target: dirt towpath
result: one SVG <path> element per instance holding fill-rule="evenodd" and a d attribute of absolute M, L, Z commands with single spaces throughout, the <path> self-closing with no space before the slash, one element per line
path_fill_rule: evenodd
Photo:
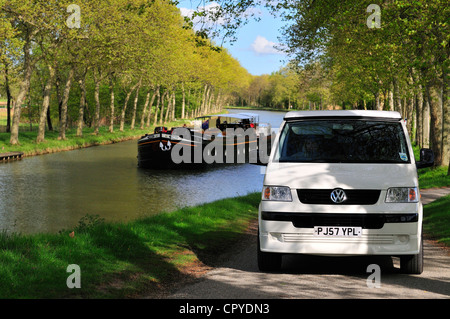
<path fill-rule="evenodd" d="M 212 269 L 195 281 L 180 288 L 166 298 L 189 299 L 277 299 L 328 298 L 339 299 L 343 298 L 386 299 L 435 299 L 450 298 L 450 250 L 430 240 L 424 240 L 424 272 L 420 275 L 409 275 L 401 274 L 399 268 L 399 262 L 398 258 L 381 256 L 345 257 L 287 256 L 283 260 L 282 272 L 278 273 L 266 273 L 258 271 L 256 257 L 256 222 L 243 239 L 228 255 L 222 257 L 221 265 Z M 367 272 L 367 266 L 375 263 L 381 267 L 380 288 L 368 287 L 367 280 L 371 272 Z M 450 188 L 441 188 L 421 191 L 423 204 L 427 204 L 443 195 L 450 194 Z"/>

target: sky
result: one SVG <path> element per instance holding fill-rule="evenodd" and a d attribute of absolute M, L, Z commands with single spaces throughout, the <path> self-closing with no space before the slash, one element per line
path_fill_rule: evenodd
<path fill-rule="evenodd" d="M 270 74 L 278 70 L 286 64 L 286 55 L 276 49 L 274 46 L 278 44 L 280 33 L 279 31 L 284 22 L 279 18 L 275 18 L 264 8 L 254 9 L 260 20 L 256 22 L 253 18 L 249 18 L 248 23 L 240 28 L 236 33 L 237 41 L 233 42 L 227 41 L 222 44 L 227 48 L 231 55 L 240 62 L 241 66 L 245 68 L 250 74 L 255 75 Z M 185 0 L 179 2 L 179 6 L 182 15 L 187 15 L 191 14 L 195 1 Z M 214 2 L 213 4 L 209 6 L 214 6 Z"/>

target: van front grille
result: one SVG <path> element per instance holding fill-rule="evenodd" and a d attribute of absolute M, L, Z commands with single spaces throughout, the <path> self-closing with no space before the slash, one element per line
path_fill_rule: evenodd
<path fill-rule="evenodd" d="M 297 192 L 300 202 L 306 204 L 338 205 L 372 205 L 376 204 L 380 196 L 381 190 L 344 190 L 347 198 L 343 203 L 337 204 L 331 200 L 331 194 L 334 189 L 297 189 Z"/>
<path fill-rule="evenodd" d="M 262 211 L 261 216 L 262 220 L 275 221 L 283 221 L 292 222 L 293 225 L 298 228 L 312 228 L 315 226 L 336 226 L 361 227 L 364 229 L 381 229 L 385 223 L 409 223 L 418 222 L 418 213 L 404 214 L 357 214 L 335 213 L 303 213 L 281 212 L 270 212 Z"/>
<path fill-rule="evenodd" d="M 298 228 L 311 228 L 315 226 L 350 226 L 361 227 L 365 229 L 380 229 L 384 226 L 385 220 L 384 215 L 379 215 L 375 214 L 371 215 L 353 214 L 307 214 L 309 215 L 297 216 L 293 221 L 293 225 Z"/>

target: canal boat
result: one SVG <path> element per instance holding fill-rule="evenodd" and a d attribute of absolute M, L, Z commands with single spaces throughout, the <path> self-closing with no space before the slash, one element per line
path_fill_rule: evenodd
<path fill-rule="evenodd" d="M 181 143 L 180 145 L 189 147 L 192 151 L 197 148 L 203 150 L 208 141 L 201 136 L 201 133 L 195 134 L 196 133 L 195 129 L 187 128 L 187 129 L 191 135 L 184 138 L 172 134 L 177 128 L 168 129 L 167 127 L 160 126 L 162 127 L 156 127 L 153 134 L 146 134 L 138 140 L 138 166 L 144 168 L 156 168 L 177 167 L 178 165 L 172 159 L 172 151 L 175 145 Z M 199 166 L 204 163 L 195 163 Z"/>
<path fill-rule="evenodd" d="M 252 113 L 239 113 L 237 114 L 223 114 L 198 117 L 193 121 L 193 127 L 176 127 L 169 129 L 163 126 L 155 128 L 153 134 L 147 134 L 138 139 L 138 166 L 144 168 L 165 168 L 200 167 L 210 164 L 225 164 L 246 163 L 259 160 L 259 149 L 264 142 L 263 152 L 270 153 L 271 139 L 271 124 L 259 123 L 259 115 Z"/>

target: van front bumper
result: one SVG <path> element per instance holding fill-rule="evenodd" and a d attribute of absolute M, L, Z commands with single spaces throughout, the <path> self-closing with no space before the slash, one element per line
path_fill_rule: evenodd
<path fill-rule="evenodd" d="M 369 228 L 362 228 L 361 236 L 357 237 L 339 237 L 317 236 L 314 232 L 314 228 L 307 225 L 297 224 L 297 228 L 292 221 L 274 220 L 266 220 L 262 218 L 260 211 L 259 226 L 259 231 L 260 249 L 264 252 L 270 252 L 290 254 L 303 254 L 335 256 L 354 255 L 414 255 L 419 253 L 421 240 L 421 230 L 422 218 L 421 214 L 417 214 L 417 220 L 409 221 L 405 219 L 401 222 L 390 222 L 384 223 L 381 227 Z"/>

